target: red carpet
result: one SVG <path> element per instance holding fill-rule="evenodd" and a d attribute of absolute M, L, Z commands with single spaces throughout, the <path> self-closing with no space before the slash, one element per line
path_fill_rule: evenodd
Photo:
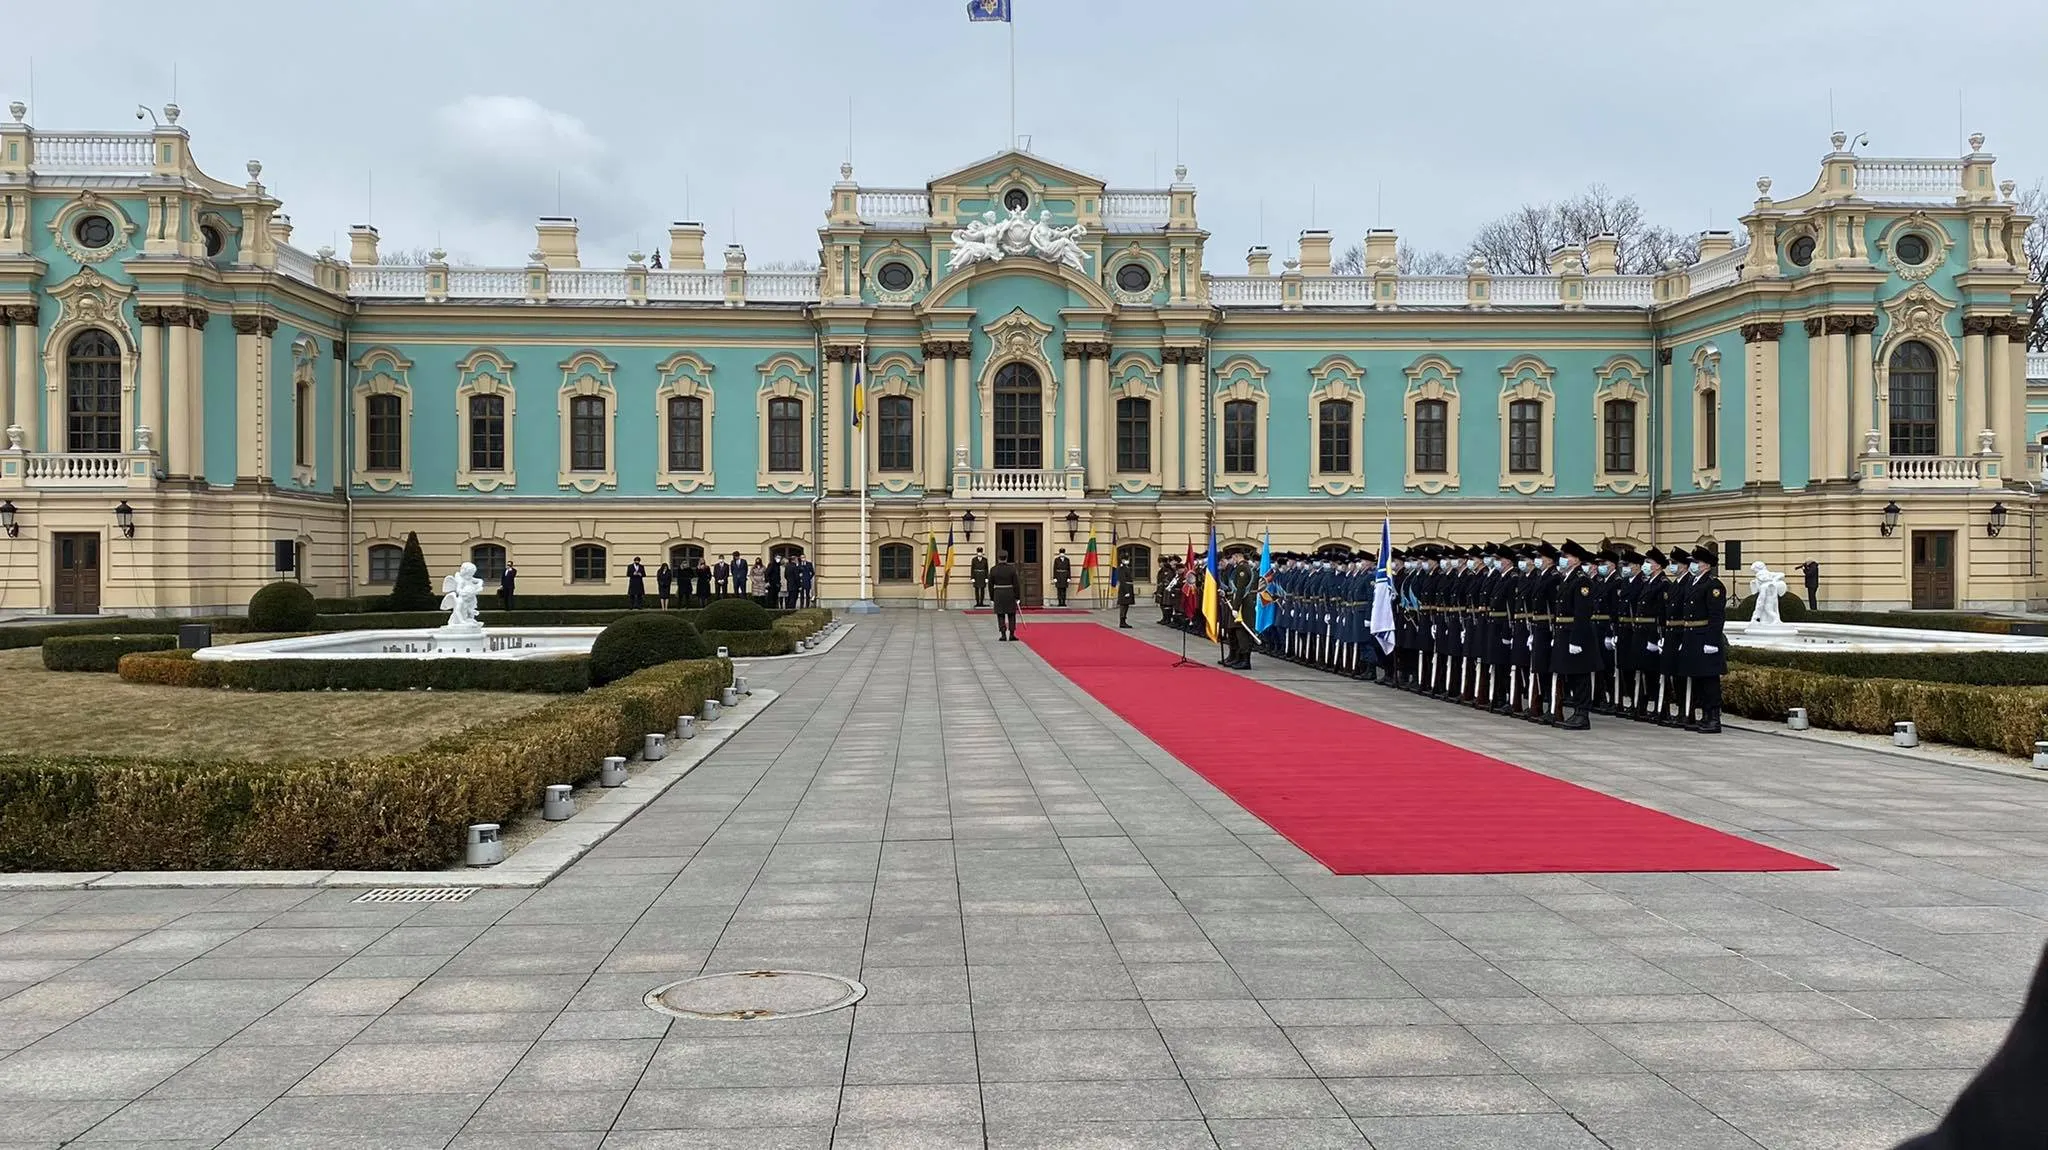
<path fill-rule="evenodd" d="M 1333 872 L 1353 875 L 1829 870 L 1833 868 L 1206 666 L 1172 668 L 1176 654 L 1098 626 L 1021 628 L 1022 639 L 1056 669 Z M 1672 732 L 1673 745 L 1710 752 L 1712 739 Z M 1213 659 L 1213 646 L 1194 643 L 1195 659 Z"/>
<path fill-rule="evenodd" d="M 1096 608 L 1073 606 L 1066 607 L 1048 606 L 1024 606 L 1019 609 L 1021 615 L 1090 615 Z M 992 608 L 965 608 L 962 613 L 969 615 L 993 615 Z"/>

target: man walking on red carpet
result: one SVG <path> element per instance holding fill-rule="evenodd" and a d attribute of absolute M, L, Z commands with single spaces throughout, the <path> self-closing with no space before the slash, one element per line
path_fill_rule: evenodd
<path fill-rule="evenodd" d="M 989 571 L 987 586 L 999 628 L 999 641 L 1015 641 L 1018 611 L 1021 595 L 1021 580 L 1018 570 L 1011 562 L 1008 552 L 999 552 L 997 564 Z"/>

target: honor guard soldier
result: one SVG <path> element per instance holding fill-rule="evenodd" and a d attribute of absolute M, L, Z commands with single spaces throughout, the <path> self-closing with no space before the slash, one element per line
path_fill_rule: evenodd
<path fill-rule="evenodd" d="M 1667 558 L 1661 549 L 1653 546 L 1641 559 L 1634 609 L 1634 638 L 1633 647 L 1636 682 L 1630 717 L 1639 721 L 1656 721 L 1663 715 L 1665 687 L 1660 670 L 1660 655 L 1665 601 L 1669 586 L 1665 573 Z"/>
<path fill-rule="evenodd" d="M 1057 607 L 1067 607 L 1068 592 L 1072 577 L 1071 561 L 1067 555 L 1064 548 L 1060 548 L 1052 565 L 1052 571 L 1057 597 Z"/>
<path fill-rule="evenodd" d="M 1620 561 L 1613 606 L 1615 618 L 1613 655 L 1615 664 L 1614 714 L 1631 718 L 1639 691 L 1635 679 L 1635 669 L 1638 662 L 1636 631 L 1636 606 L 1641 594 L 1640 557 L 1632 548 L 1623 547 L 1620 552 Z"/>
<path fill-rule="evenodd" d="M 977 548 L 970 564 L 970 575 L 976 599 L 976 607 L 980 608 L 986 606 L 988 586 L 991 568 L 988 560 L 982 548 Z"/>
<path fill-rule="evenodd" d="M 1508 698 L 1508 714 L 1519 714 L 1528 706 L 1531 677 L 1531 635 L 1530 602 L 1535 582 L 1534 565 L 1535 548 L 1529 546 L 1516 548 L 1513 559 L 1514 571 L 1511 584 L 1509 641 L 1511 665 L 1510 692 Z"/>
<path fill-rule="evenodd" d="M 1537 547 L 1528 597 L 1530 628 L 1531 676 L 1528 713 L 1523 717 L 1536 722 L 1548 722 L 1557 708 L 1556 690 L 1557 680 L 1553 660 L 1556 591 L 1562 576 L 1557 566 L 1560 551 L 1546 540 Z"/>
<path fill-rule="evenodd" d="M 1685 720 L 1684 711 L 1688 690 L 1680 668 L 1686 623 L 1685 598 L 1690 555 L 1683 548 L 1675 547 L 1669 552 L 1669 564 L 1665 573 L 1665 589 L 1657 650 L 1657 670 L 1662 682 L 1662 705 L 1657 721 L 1662 726 L 1682 726 Z"/>
<path fill-rule="evenodd" d="M 1596 652 L 1600 668 L 1594 677 L 1590 694 L 1592 712 L 1604 716 L 1615 714 L 1615 684 L 1617 641 L 1615 599 L 1619 588 L 1616 573 L 1619 557 L 1617 551 L 1604 546 L 1595 553 L 1593 570 L 1591 574 L 1593 585 L 1593 615 L 1598 645 Z"/>
<path fill-rule="evenodd" d="M 1716 570 L 1718 560 L 1716 544 L 1707 541 L 1692 551 L 1685 606 L 1686 632 L 1680 670 L 1687 678 L 1690 693 L 1685 727 L 1708 734 L 1721 732 L 1721 680 L 1726 671 L 1725 590 Z"/>
<path fill-rule="evenodd" d="M 1508 714 L 1510 709 L 1511 688 L 1514 677 L 1513 600 L 1520 577 L 1514 566 L 1513 547 L 1496 547 L 1493 559 L 1493 574 L 1490 581 L 1487 611 L 1487 659 L 1489 679 L 1486 706 L 1493 714 Z"/>
<path fill-rule="evenodd" d="M 1600 637 L 1594 621 L 1593 602 L 1594 593 L 1593 578 L 1585 565 L 1594 558 L 1581 546 L 1570 540 L 1560 549 L 1564 571 L 1554 605 L 1553 663 L 1560 682 L 1565 715 L 1558 725 L 1566 730 L 1584 730 L 1590 727 L 1587 709 L 1592 677 L 1600 670 Z"/>

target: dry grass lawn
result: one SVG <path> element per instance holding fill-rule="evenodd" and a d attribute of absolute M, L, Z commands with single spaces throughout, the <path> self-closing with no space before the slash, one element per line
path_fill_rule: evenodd
<path fill-rule="evenodd" d="M 554 695 L 484 692 L 249 692 L 129 684 L 110 674 L 45 671 L 38 648 L 0 652 L 0 747 L 17 752 L 65 754 L 85 751 L 163 757 L 213 756 L 265 761 L 284 758 L 339 756 L 405 750 L 454 730 L 515 716 L 549 703 Z"/>

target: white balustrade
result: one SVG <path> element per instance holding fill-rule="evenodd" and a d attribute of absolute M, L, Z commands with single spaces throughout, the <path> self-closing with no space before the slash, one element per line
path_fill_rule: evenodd
<path fill-rule="evenodd" d="M 280 275 L 308 284 L 317 284 L 317 262 L 313 256 L 288 244 L 278 244 L 276 248 L 276 270 Z"/>
<path fill-rule="evenodd" d="M 1489 293 L 1490 302 L 1496 305 L 1515 306 L 1561 306 L 1562 301 L 1560 281 L 1555 276 L 1503 276 L 1493 279 Z"/>
<path fill-rule="evenodd" d="M 1170 220 L 1171 206 L 1170 192 L 1106 192 L 1103 198 L 1102 220 L 1106 230 L 1113 233 L 1154 230 L 1165 227 Z"/>
<path fill-rule="evenodd" d="M 1427 307 L 1464 306 L 1467 301 L 1467 278 L 1463 276 L 1441 275 L 1400 276 L 1396 282 L 1396 303 L 1403 307 Z"/>
<path fill-rule="evenodd" d="M 1959 159 L 1896 159 L 1859 157 L 1856 162 L 1856 194 L 1859 198 L 1884 201 L 1933 200 L 1955 200 L 1963 194 L 1964 162 Z"/>
<path fill-rule="evenodd" d="M 1909 456 L 1893 455 L 1885 460 L 1884 473 L 1891 486 L 1951 487 L 1976 487 L 1982 473 L 1982 458 L 1977 456 Z"/>
<path fill-rule="evenodd" d="M 875 225 L 912 225 L 921 227 L 930 221 L 930 202 L 928 193 L 920 190 L 878 190 L 859 192 L 857 198 L 857 215 L 863 223 Z"/>
<path fill-rule="evenodd" d="M 2031 382 L 2041 382 L 2048 385 L 2048 352 L 2029 352 L 2026 361 L 2026 377 Z"/>
<path fill-rule="evenodd" d="M 515 268 L 451 268 L 448 273 L 448 294 L 450 298 L 471 299 L 524 299 L 526 291 L 526 271 Z"/>
<path fill-rule="evenodd" d="M 24 457 L 23 477 L 26 485 L 33 487 L 117 487 L 126 485 L 129 470 L 128 455 L 114 453 L 35 453 Z"/>
<path fill-rule="evenodd" d="M 1063 470 L 976 469 L 966 473 L 969 481 L 966 491 L 955 490 L 954 497 L 970 496 L 991 498 L 1060 496 L 1069 493 L 1067 472 Z"/>
<path fill-rule="evenodd" d="M 1697 295 L 1739 282 L 1742 268 L 1747 259 L 1748 252 L 1746 247 L 1739 247 L 1730 252 L 1695 265 L 1690 269 L 1691 295 Z"/>
<path fill-rule="evenodd" d="M 779 302 L 814 302 L 819 298 L 817 288 L 817 274 L 813 272 L 750 272 L 746 274 L 745 296 L 748 301 Z"/>
<path fill-rule="evenodd" d="M 628 296 L 625 271 L 620 270 L 576 269 L 551 269 L 548 275 L 548 294 L 550 298 L 601 301 L 624 301 Z"/>
<path fill-rule="evenodd" d="M 1207 277 L 1209 300 L 1215 306 L 1278 306 L 1282 301 L 1281 280 L 1270 276 L 1228 276 L 1212 275 Z"/>
<path fill-rule="evenodd" d="M 1358 276 L 1316 276 L 1303 279 L 1303 301 L 1305 305 L 1340 305 L 1369 306 L 1373 303 L 1372 282 L 1369 278 Z"/>
<path fill-rule="evenodd" d="M 426 294 L 426 273 L 423 267 L 399 265 L 358 265 L 349 267 L 348 288 L 350 296 L 361 298 L 424 298 Z"/>
<path fill-rule="evenodd" d="M 106 173 L 123 172 L 145 174 L 154 169 L 154 142 L 150 133 L 119 133 L 111 132 L 57 133 L 35 132 L 33 138 L 35 171 L 41 173 Z"/>
<path fill-rule="evenodd" d="M 649 300 L 673 302 L 718 302 L 724 299 L 723 273 L 708 271 L 649 271 L 648 275 L 647 290 Z"/>
<path fill-rule="evenodd" d="M 1584 299 L 1587 306 L 1612 307 L 1649 308 L 1654 304 L 1654 275 L 1613 275 L 1589 277 L 1584 281 Z"/>

